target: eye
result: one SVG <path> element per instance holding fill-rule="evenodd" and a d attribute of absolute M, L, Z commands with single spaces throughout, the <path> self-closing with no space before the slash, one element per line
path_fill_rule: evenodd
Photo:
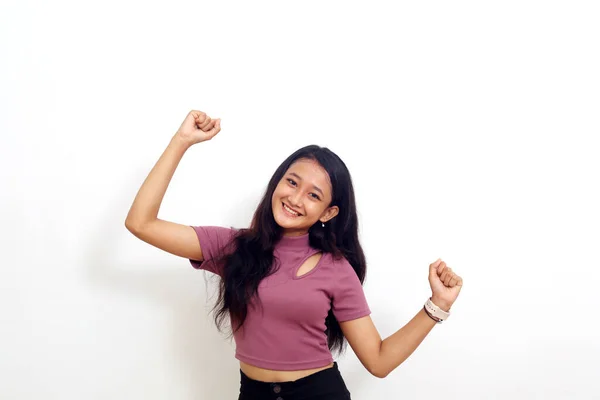
<path fill-rule="evenodd" d="M 295 186 L 296 184 L 294 180 L 289 178 L 287 178 L 287 180 L 291 185 Z"/>
<path fill-rule="evenodd" d="M 310 193 L 310 195 L 314 198 L 318 200 L 320 200 L 320 197 L 314 193 Z"/>

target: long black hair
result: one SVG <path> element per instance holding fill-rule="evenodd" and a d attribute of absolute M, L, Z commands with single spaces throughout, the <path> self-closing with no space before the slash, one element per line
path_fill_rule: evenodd
<path fill-rule="evenodd" d="M 222 255 L 223 273 L 219 286 L 219 292 L 216 304 L 213 308 L 215 323 L 221 332 L 228 315 L 232 324 L 232 334 L 241 328 L 247 316 L 250 302 L 257 292 L 260 281 L 275 271 L 273 249 L 283 234 L 283 228 L 276 223 L 272 210 L 272 196 L 278 184 L 292 164 L 301 159 L 314 160 L 324 168 L 329 176 L 332 188 L 332 200 L 329 206 L 338 206 L 339 210 L 338 215 L 327 222 L 324 228 L 319 220 L 309 230 L 309 242 L 312 247 L 331 254 L 336 258 L 345 257 L 353 268 L 362 284 L 366 274 L 366 260 L 358 238 L 358 222 L 353 185 L 350 174 L 345 164 L 337 155 L 327 148 L 314 145 L 309 145 L 298 150 L 289 156 L 277 169 L 270 180 L 263 197 L 254 214 L 250 228 L 239 230 L 235 237 L 235 249 L 231 254 Z M 341 353 L 345 348 L 344 336 L 339 324 L 330 310 L 326 319 L 326 331 L 329 349 Z"/>

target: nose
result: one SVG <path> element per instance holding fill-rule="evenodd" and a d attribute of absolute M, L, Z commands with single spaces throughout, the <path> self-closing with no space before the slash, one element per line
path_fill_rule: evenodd
<path fill-rule="evenodd" d="M 294 207 L 300 206 L 302 195 L 299 191 L 298 191 L 289 196 L 289 201 L 291 206 L 296 206 Z"/>

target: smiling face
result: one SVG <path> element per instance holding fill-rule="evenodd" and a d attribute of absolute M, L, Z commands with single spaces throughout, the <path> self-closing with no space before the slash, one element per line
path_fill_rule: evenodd
<path fill-rule="evenodd" d="M 304 234 L 317 222 L 326 222 L 337 215 L 339 210 L 337 206 L 328 207 L 332 200 L 332 189 L 328 173 L 316 160 L 300 159 L 290 166 L 274 190 L 271 201 L 273 213 L 276 223 L 284 229 L 284 236 L 295 236 Z"/>

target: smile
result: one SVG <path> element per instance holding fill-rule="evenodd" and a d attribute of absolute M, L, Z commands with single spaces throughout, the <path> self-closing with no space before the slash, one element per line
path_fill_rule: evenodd
<path fill-rule="evenodd" d="M 283 208 L 283 210 L 289 215 L 295 217 L 302 215 L 293 210 L 283 203 L 282 202 Z"/>

